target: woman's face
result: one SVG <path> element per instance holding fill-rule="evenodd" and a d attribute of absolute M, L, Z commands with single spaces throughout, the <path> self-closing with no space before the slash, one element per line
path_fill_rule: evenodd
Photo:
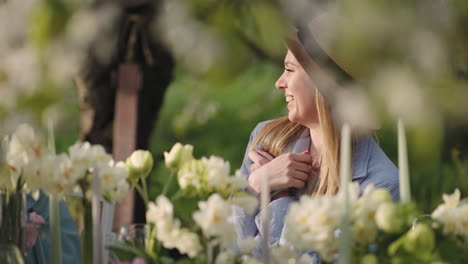
<path fill-rule="evenodd" d="M 317 111 L 315 102 L 316 92 L 316 88 L 312 81 L 291 52 L 288 49 L 284 64 L 285 70 L 281 76 L 280 76 L 275 85 L 277 89 L 284 90 L 288 109 L 288 117 L 290 121 L 299 123 L 306 126 L 316 124 L 318 120 L 317 115 Z"/>

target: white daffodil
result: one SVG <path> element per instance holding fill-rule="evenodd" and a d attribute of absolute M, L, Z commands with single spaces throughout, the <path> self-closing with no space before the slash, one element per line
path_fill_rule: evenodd
<path fill-rule="evenodd" d="M 257 245 L 257 239 L 256 241 L 254 237 L 249 237 L 239 242 L 239 249 L 241 254 L 252 254 L 255 249 L 256 249 Z"/>
<path fill-rule="evenodd" d="M 207 175 L 207 182 L 208 186 L 216 190 L 223 190 L 227 189 L 230 182 L 230 163 L 221 158 L 216 156 L 210 156 L 210 159 L 202 158 L 202 162 L 206 163 Z"/>
<path fill-rule="evenodd" d="M 216 264 L 234 264 L 235 262 L 235 255 L 233 251 L 228 249 L 225 250 L 220 252 L 216 258 L 215 263 Z"/>
<path fill-rule="evenodd" d="M 200 226 L 202 230 L 204 235 L 208 238 L 215 237 L 220 239 L 221 245 L 226 246 L 232 245 L 235 241 L 236 237 L 236 233 L 235 228 L 231 221 L 229 220 L 232 214 L 232 206 L 223 199 L 220 195 L 215 193 L 210 196 L 207 201 L 199 202 L 199 208 L 201 209 L 193 214 L 193 218 L 198 226 Z"/>
<path fill-rule="evenodd" d="M 449 207 L 455 207 L 459 204 L 460 200 L 460 196 L 461 196 L 459 189 L 457 189 L 459 188 L 455 189 L 454 193 L 450 195 L 447 194 L 443 194 L 443 196 L 444 204 Z"/>
<path fill-rule="evenodd" d="M 313 197 L 303 196 L 298 203 L 293 203 L 290 207 L 289 211 L 285 218 L 285 239 L 299 250 L 313 250 L 319 253 L 323 259 L 329 261 L 333 260 L 338 250 L 338 243 L 334 236 L 335 232 L 339 227 L 342 218 L 341 202 L 336 196 L 329 196 Z"/>
<path fill-rule="evenodd" d="M 247 176 L 242 174 L 240 171 L 241 170 L 236 170 L 235 175 L 231 177 L 230 178 L 230 188 L 232 192 L 235 192 L 244 190 L 248 185 L 248 183 Z"/>
<path fill-rule="evenodd" d="M 272 263 L 277 264 L 281 264 L 285 263 L 290 264 L 308 264 L 312 263 L 312 258 L 309 256 L 305 254 L 301 255 L 297 254 L 290 246 L 280 246 L 272 248 L 271 253 L 272 259 Z"/>
<path fill-rule="evenodd" d="M 185 229 L 181 229 L 179 220 L 173 218 L 173 204 L 164 196 L 160 196 L 156 199 L 156 203 L 150 202 L 148 205 L 148 210 L 146 216 L 148 223 L 155 223 L 156 237 L 159 241 L 161 241 L 165 248 L 177 248 L 182 253 L 187 255 L 192 258 L 197 256 L 201 250 L 201 245 L 198 237 L 196 234 Z"/>
<path fill-rule="evenodd" d="M 196 190 L 201 190 L 204 185 L 205 187 L 207 179 L 206 165 L 207 164 L 200 160 L 191 160 L 191 161 L 184 163 L 180 169 L 177 176 L 179 185 L 182 189 L 193 188 Z"/>
<path fill-rule="evenodd" d="M 108 165 L 112 161 L 112 157 L 105 150 L 101 145 L 92 145 L 88 142 L 77 142 L 69 148 L 69 152 L 70 158 L 73 164 L 77 169 L 82 170 L 86 170 L 91 169 L 95 167 L 100 167 Z"/>
<path fill-rule="evenodd" d="M 244 209 L 247 214 L 252 215 L 258 207 L 258 199 L 255 197 L 250 195 L 246 195 L 244 196 L 236 196 L 232 198 L 229 200 L 231 204 L 238 206 Z"/>

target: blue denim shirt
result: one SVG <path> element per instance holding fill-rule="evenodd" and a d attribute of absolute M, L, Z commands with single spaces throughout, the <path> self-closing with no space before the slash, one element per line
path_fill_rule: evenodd
<path fill-rule="evenodd" d="M 353 153 L 353 160 L 352 171 L 353 169 L 352 181 L 359 183 L 362 192 L 367 185 L 372 184 L 378 188 L 384 188 L 388 190 L 396 202 L 399 198 L 399 183 L 398 170 L 375 141 L 371 137 L 367 136 L 360 139 L 355 146 Z M 293 197 L 283 197 L 269 203 L 270 217 L 270 245 L 273 246 L 284 241 L 281 239 L 284 223 L 284 218 L 288 211 L 289 205 L 297 199 Z M 261 240 L 261 225 L 260 212 L 257 212 L 253 215 L 248 215 L 240 208 L 235 208 L 233 219 L 236 225 L 237 236 L 238 242 L 249 237 L 255 237 L 259 243 Z M 265 121 L 258 124 L 251 134 L 250 138 L 241 168 L 241 172 L 246 175 L 250 175 L 250 168 L 253 163 L 248 156 L 248 152 L 253 139 L 257 133 L 268 121 Z M 298 140 L 290 147 L 290 152 L 297 153 L 308 151 L 311 140 L 309 130 L 305 130 Z M 259 249 L 254 254 L 260 256 Z M 314 264 L 318 261 L 315 257 Z"/>

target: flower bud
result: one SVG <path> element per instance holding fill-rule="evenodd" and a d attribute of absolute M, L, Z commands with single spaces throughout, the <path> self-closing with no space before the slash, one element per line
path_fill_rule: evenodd
<path fill-rule="evenodd" d="M 172 148 L 168 154 L 168 152 L 164 152 L 165 162 L 167 168 L 174 169 L 178 169 L 185 163 L 192 160 L 193 158 L 193 146 L 191 145 L 183 145 L 180 143 L 176 143 Z"/>
<path fill-rule="evenodd" d="M 403 222 L 401 218 L 398 214 L 396 205 L 392 203 L 383 203 L 377 209 L 375 217 L 376 223 L 378 227 L 386 232 L 391 233 L 395 233 L 399 232 L 402 228 L 404 223 Z"/>
<path fill-rule="evenodd" d="M 378 264 L 378 260 L 376 256 L 371 254 L 366 254 L 368 255 L 363 256 L 360 263 L 363 264 Z"/>
<path fill-rule="evenodd" d="M 127 158 L 126 163 L 127 171 L 129 175 L 130 182 L 135 182 L 141 178 L 145 178 L 151 171 L 153 167 L 153 157 L 149 151 L 141 150 L 136 150 Z"/>
<path fill-rule="evenodd" d="M 370 196 L 371 200 L 376 201 L 374 202 L 388 203 L 392 202 L 392 197 L 389 192 L 388 190 L 381 188 L 377 188 L 379 189 L 375 189 Z"/>
<path fill-rule="evenodd" d="M 420 257 L 428 256 L 434 248 L 435 244 L 435 235 L 432 229 L 426 224 L 422 223 L 418 223 L 417 225 L 406 234 L 405 240 L 403 245 L 406 250 L 419 256 Z"/>

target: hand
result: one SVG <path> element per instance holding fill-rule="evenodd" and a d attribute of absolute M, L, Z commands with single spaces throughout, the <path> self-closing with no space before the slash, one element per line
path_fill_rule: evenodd
<path fill-rule="evenodd" d="M 287 190 L 285 189 L 293 188 L 302 189 L 311 175 L 315 175 L 317 171 L 316 167 L 312 166 L 313 158 L 307 151 L 303 153 L 287 153 L 277 157 L 260 167 L 255 169 L 250 175 L 249 178 L 250 190 L 256 194 L 260 193 L 262 181 L 263 177 L 268 177 L 268 182 L 270 186 L 270 191 Z"/>
<path fill-rule="evenodd" d="M 250 151 L 248 154 L 248 156 L 253 162 L 253 163 L 250 168 L 250 172 L 252 173 L 253 172 L 257 169 L 261 167 L 269 162 L 275 158 L 272 155 L 265 151 L 261 149 L 257 150 Z"/>

